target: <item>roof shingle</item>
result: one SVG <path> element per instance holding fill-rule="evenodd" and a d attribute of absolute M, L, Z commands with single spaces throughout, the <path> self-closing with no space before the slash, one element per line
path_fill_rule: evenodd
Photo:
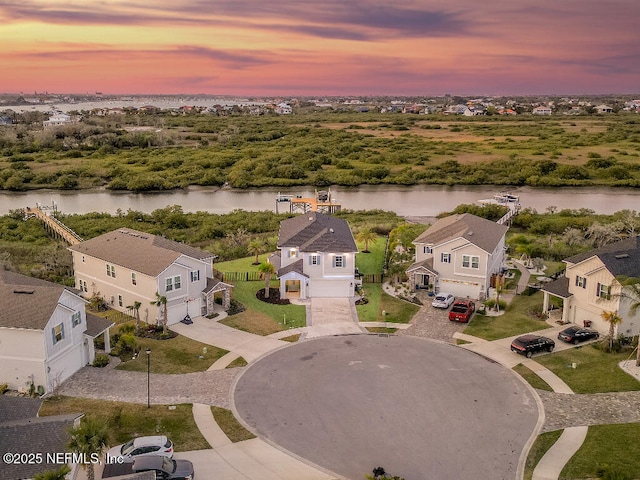
<path fill-rule="evenodd" d="M 310 212 L 282 221 L 280 225 L 278 247 L 294 247 L 303 252 L 358 252 L 357 247 L 351 231 L 346 220 L 341 219 L 317 212 Z"/>
<path fill-rule="evenodd" d="M 504 225 L 500 225 L 494 222 L 471 214 L 466 213 L 453 215 L 440 219 L 414 240 L 413 244 L 428 244 L 437 245 L 456 238 L 463 238 L 476 246 L 489 253 L 493 252 L 500 241 L 509 228 Z"/>

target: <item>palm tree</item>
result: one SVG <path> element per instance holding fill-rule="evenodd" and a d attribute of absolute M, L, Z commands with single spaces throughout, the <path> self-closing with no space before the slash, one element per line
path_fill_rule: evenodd
<path fill-rule="evenodd" d="M 260 239 L 256 238 L 249 242 L 247 249 L 250 254 L 255 255 L 255 259 L 252 265 L 259 265 L 260 263 L 259 259 L 259 255 L 263 252 L 264 244 Z"/>
<path fill-rule="evenodd" d="M 356 241 L 361 242 L 359 243 L 364 243 L 364 248 L 361 253 L 370 253 L 369 248 L 369 242 L 374 242 L 377 238 L 377 234 L 370 229 L 366 228 L 359 232 L 356 236 Z"/>
<path fill-rule="evenodd" d="M 156 300 L 150 302 L 150 304 L 159 308 L 162 309 L 163 315 L 163 335 L 167 335 L 167 325 L 168 321 L 167 310 L 167 299 L 165 296 L 161 296 L 157 291 L 156 293 Z"/>
<path fill-rule="evenodd" d="M 129 310 L 134 310 L 135 314 L 136 322 L 136 326 L 135 333 L 138 334 L 140 329 L 140 317 L 139 310 L 142 304 L 138 301 L 135 301 L 133 305 L 125 307 Z"/>
<path fill-rule="evenodd" d="M 616 325 L 620 324 L 622 322 L 622 318 L 619 316 L 617 311 L 603 311 L 601 314 L 602 319 L 609 324 L 610 351 L 613 351 L 613 346 L 615 330 Z"/>
<path fill-rule="evenodd" d="M 82 464 L 88 469 L 88 480 L 95 480 L 93 461 L 96 455 L 100 456 L 108 444 L 108 427 L 105 422 L 95 417 L 85 417 L 78 426 L 70 429 L 71 438 L 67 446 L 72 453 L 81 454 L 86 458 L 86 463 Z"/>
<path fill-rule="evenodd" d="M 264 275 L 265 281 L 265 298 L 269 298 L 269 290 L 271 277 L 277 272 L 274 265 L 268 262 L 262 262 L 258 268 L 259 271 Z"/>
<path fill-rule="evenodd" d="M 620 299 L 627 299 L 630 303 L 628 312 L 630 316 L 635 316 L 640 309 L 640 279 L 631 277 L 620 277 L 617 279 L 620 283 L 621 287 L 620 293 L 612 294 L 610 297 Z M 636 362 L 636 366 L 640 366 L 640 334 L 638 340 Z"/>

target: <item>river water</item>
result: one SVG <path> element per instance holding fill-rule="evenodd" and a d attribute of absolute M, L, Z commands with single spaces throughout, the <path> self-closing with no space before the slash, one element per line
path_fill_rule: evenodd
<path fill-rule="evenodd" d="M 278 192 L 308 197 L 314 195 L 313 188 L 267 189 L 253 189 L 247 190 L 193 187 L 188 189 L 168 192 L 139 194 L 96 190 L 77 192 L 68 192 L 45 190 L 21 193 L 11 192 L 0 192 L 0 214 L 7 214 L 10 210 L 36 206 L 36 202 L 47 205 L 55 202 L 58 209 L 64 213 L 104 212 L 114 214 L 119 209 L 126 211 L 130 209 L 148 213 L 170 205 L 180 205 L 185 212 L 205 211 L 212 213 L 227 213 L 236 209 L 251 211 L 275 210 L 275 199 Z M 461 203 L 474 203 L 481 199 L 491 198 L 501 190 L 491 186 L 414 186 L 410 187 L 390 186 L 362 186 L 350 188 L 334 186 L 331 190 L 333 198 L 340 202 L 344 208 L 354 210 L 381 209 L 391 211 L 403 216 L 434 216 L 442 212 L 451 210 Z M 603 214 L 609 214 L 623 209 L 640 210 L 640 189 L 586 188 L 535 188 L 523 187 L 509 191 L 519 196 L 522 207 L 531 207 L 543 213 L 548 206 L 574 209 L 587 208 Z M 287 211 L 287 204 L 279 204 L 280 211 Z"/>

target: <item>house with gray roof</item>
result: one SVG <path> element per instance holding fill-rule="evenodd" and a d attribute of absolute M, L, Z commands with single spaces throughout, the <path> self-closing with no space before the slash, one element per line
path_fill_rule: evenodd
<path fill-rule="evenodd" d="M 272 262 L 279 259 L 279 265 L 275 264 L 280 282 L 280 293 L 282 298 L 343 297 L 353 297 L 355 293 L 355 256 L 358 251 L 351 229 L 346 221 L 329 215 L 317 212 L 309 212 L 281 222 L 278 239 L 279 255 L 270 257 Z"/>
<path fill-rule="evenodd" d="M 500 272 L 504 265 L 505 255 L 505 237 L 508 227 L 471 214 L 466 213 L 450 216 L 440 219 L 414 240 L 415 249 L 415 262 L 406 270 L 412 284 L 417 288 L 423 288 L 450 293 L 458 297 L 467 297 L 477 299 L 487 298 L 491 276 Z"/>
<path fill-rule="evenodd" d="M 564 259 L 566 269 L 563 276 L 543 287 L 543 312 L 549 312 L 550 296 L 562 299 L 562 311 L 561 322 L 566 323 L 573 323 L 583 326 L 585 323 L 602 332 L 608 332 L 610 326 L 600 317 L 603 311 L 617 311 L 623 321 L 618 325 L 616 334 L 622 334 L 626 336 L 632 336 L 640 334 L 640 312 L 632 316 L 629 308 L 632 302 L 624 293 L 629 291 L 620 283 L 623 278 L 640 278 L 640 236 L 634 236 Z"/>
<path fill-rule="evenodd" d="M 93 362 L 95 355 L 94 338 L 105 332 L 105 349 L 109 349 L 108 332 L 112 322 L 86 313 L 85 308 L 86 302 L 75 289 L 0 269 L 0 379 L 8 384 L 10 389 L 25 391 L 32 389 L 43 392 L 49 392 L 81 368 Z"/>
<path fill-rule="evenodd" d="M 225 310 L 229 308 L 232 285 L 223 282 L 213 276 L 213 261 L 216 256 L 210 252 L 155 235 L 126 228 L 121 228 L 69 247 L 72 253 L 76 286 L 84 297 L 99 296 L 112 308 L 132 315 L 136 314 L 131 307 L 137 302 L 141 304 L 139 312 L 142 321 L 154 324 L 162 321 L 163 313 L 160 308 L 151 304 L 156 300 L 156 292 L 167 299 L 167 313 L 169 326 L 188 317 L 207 315 L 215 311 L 218 298 Z"/>

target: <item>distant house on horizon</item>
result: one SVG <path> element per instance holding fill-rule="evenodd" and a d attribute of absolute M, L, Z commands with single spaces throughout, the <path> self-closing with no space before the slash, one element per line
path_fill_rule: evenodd
<path fill-rule="evenodd" d="M 550 107 L 546 106 L 538 106 L 533 109 L 532 112 L 535 115 L 550 115 L 552 114 L 552 110 Z"/>
<path fill-rule="evenodd" d="M 71 123 L 71 119 L 70 115 L 60 112 L 50 115 L 49 119 L 43 122 L 43 126 L 47 127 L 54 126 L 58 126 L 67 124 Z"/>

